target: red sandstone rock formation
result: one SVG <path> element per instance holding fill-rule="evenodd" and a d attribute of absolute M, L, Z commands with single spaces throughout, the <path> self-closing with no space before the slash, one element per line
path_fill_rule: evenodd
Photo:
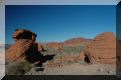
<path fill-rule="evenodd" d="M 56 50 L 59 50 L 63 48 L 63 43 L 59 42 L 50 42 L 52 43 L 47 43 L 46 46 L 49 47 L 50 47 Z"/>
<path fill-rule="evenodd" d="M 25 56 L 26 51 L 30 49 L 34 43 L 35 42 L 30 41 L 32 40 L 27 40 L 23 39 L 25 40 L 18 40 L 15 42 L 16 43 L 12 45 L 6 52 L 6 60 L 7 62 L 16 61 L 23 60 Z"/>
<path fill-rule="evenodd" d="M 96 37 L 95 38 L 94 40 L 87 45 L 86 46 L 84 51 L 85 52 L 81 54 L 81 57 L 84 58 L 85 61 L 87 62 L 96 63 L 94 62 L 99 63 L 109 63 L 113 64 L 116 63 L 116 36 L 111 32 L 105 32 L 101 34 Z"/>
<path fill-rule="evenodd" d="M 6 52 L 6 61 L 8 62 L 15 61 L 19 61 L 23 60 L 27 58 L 28 60 L 28 56 L 31 54 L 28 55 L 27 56 L 28 52 L 32 51 L 30 52 L 32 53 L 36 52 L 35 56 L 36 55 L 38 51 L 42 51 L 42 46 L 39 45 L 41 44 L 35 43 L 36 37 L 37 35 L 34 33 L 28 30 L 22 29 L 16 29 L 13 35 L 13 40 L 14 38 L 15 42 Z M 34 60 L 34 55 L 33 58 Z"/>
<path fill-rule="evenodd" d="M 13 35 L 13 39 L 16 41 L 22 39 L 33 40 L 31 41 L 35 42 L 37 35 L 29 30 L 23 29 L 16 29 Z"/>
<path fill-rule="evenodd" d="M 92 40 L 90 39 L 78 38 L 74 38 L 64 41 L 63 45 L 69 47 L 67 46 L 71 47 L 70 46 L 72 47 L 79 46 L 83 43 L 90 42 Z"/>

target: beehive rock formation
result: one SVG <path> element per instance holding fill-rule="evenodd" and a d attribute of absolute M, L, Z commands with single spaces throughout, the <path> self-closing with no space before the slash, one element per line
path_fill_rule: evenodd
<path fill-rule="evenodd" d="M 40 53 L 43 49 L 42 50 L 42 45 L 41 45 L 37 43 L 35 43 L 36 37 L 37 35 L 34 33 L 28 30 L 22 29 L 16 29 L 13 35 L 13 40 L 14 38 L 15 42 L 6 52 L 6 62 L 18 61 L 27 60 L 31 62 L 34 62 L 40 60 L 41 57 L 43 57 Z"/>
<path fill-rule="evenodd" d="M 105 32 L 101 34 L 96 37 L 95 38 L 94 40 L 87 45 L 86 46 L 84 50 L 83 54 L 81 54 L 82 58 L 84 58 L 84 61 L 91 63 L 104 63 L 115 64 L 116 62 L 116 36 L 111 32 Z M 86 57 L 83 57 L 84 56 Z"/>

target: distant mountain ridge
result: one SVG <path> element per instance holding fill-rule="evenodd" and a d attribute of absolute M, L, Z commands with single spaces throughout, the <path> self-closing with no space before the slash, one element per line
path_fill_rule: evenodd
<path fill-rule="evenodd" d="M 62 49 L 64 47 L 75 47 L 80 46 L 85 43 L 92 41 L 92 39 L 88 39 L 80 37 L 76 38 L 73 38 L 66 40 L 63 42 L 52 42 L 44 43 L 44 45 L 47 45 L 45 46 L 50 47 L 56 49 Z"/>
<path fill-rule="evenodd" d="M 80 46 L 80 44 L 92 41 L 94 39 L 88 39 L 80 37 L 76 37 L 78 38 L 72 38 L 65 41 L 64 41 L 63 45 L 66 46 Z"/>

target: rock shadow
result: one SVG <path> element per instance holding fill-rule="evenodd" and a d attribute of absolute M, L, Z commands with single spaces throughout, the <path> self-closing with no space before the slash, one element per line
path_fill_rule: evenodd
<path fill-rule="evenodd" d="M 25 57 L 26 55 L 25 60 L 26 60 L 31 63 L 40 62 L 36 65 L 40 67 L 42 66 L 42 63 L 44 63 L 49 60 L 52 60 L 53 59 L 55 55 L 48 55 L 44 56 L 41 54 L 42 53 L 38 51 L 38 49 L 37 45 L 34 45 L 26 52 Z"/>

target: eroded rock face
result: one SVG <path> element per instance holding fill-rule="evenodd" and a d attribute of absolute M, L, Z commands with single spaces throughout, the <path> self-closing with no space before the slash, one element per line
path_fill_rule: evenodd
<path fill-rule="evenodd" d="M 35 43 L 36 37 L 37 35 L 34 33 L 28 30 L 21 29 L 17 29 L 17 31 L 16 29 L 13 35 L 13 40 L 14 38 L 15 42 L 8 50 L 7 48 L 6 55 L 6 62 L 18 61 L 27 60 L 31 62 L 37 61 L 41 59 L 40 58 L 44 57 L 39 53 L 42 51 L 42 45 L 38 44 L 39 43 Z"/>
<path fill-rule="evenodd" d="M 13 35 L 13 39 L 16 41 L 22 39 L 33 40 L 31 41 L 35 42 L 37 35 L 29 30 L 23 29 L 16 29 Z"/>
<path fill-rule="evenodd" d="M 31 40 L 27 40 L 23 39 L 25 40 L 18 40 L 15 42 L 16 43 L 12 45 L 6 52 L 6 61 L 8 62 L 21 60 L 26 56 L 24 56 L 27 50 L 28 50 L 33 46 L 34 42 Z"/>
<path fill-rule="evenodd" d="M 85 53 L 81 54 L 81 56 L 85 56 L 84 60 L 88 62 L 95 63 L 106 63 L 115 64 L 116 62 L 116 36 L 111 32 L 105 32 L 101 34 L 96 37 L 95 38 L 92 42 L 87 45 L 86 46 L 84 50 L 84 52 Z"/>

